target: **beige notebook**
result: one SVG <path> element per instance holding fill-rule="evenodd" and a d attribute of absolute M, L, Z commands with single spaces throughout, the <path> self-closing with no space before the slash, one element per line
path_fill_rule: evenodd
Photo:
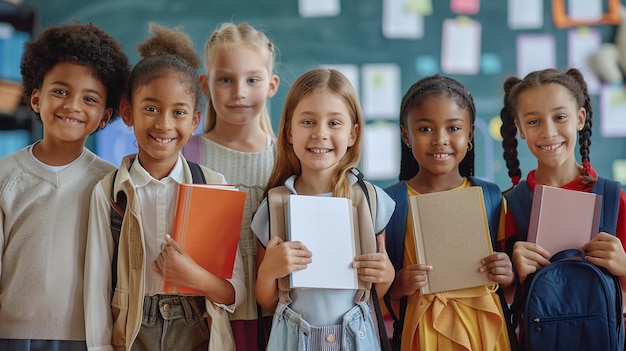
<path fill-rule="evenodd" d="M 588 242 L 597 235 L 599 228 L 599 219 L 602 202 L 602 196 L 593 193 L 583 192 L 542 185 L 536 185 L 534 191 L 527 240 L 537 244 L 545 249 L 553 255 L 565 249 L 580 249 Z"/>
<path fill-rule="evenodd" d="M 413 220 L 413 231 L 415 236 L 416 250 L 419 263 L 431 265 L 433 269 L 428 272 L 428 284 L 421 289 L 423 294 L 462 289 L 484 285 L 493 284 L 486 273 L 482 273 L 478 271 L 482 259 L 492 254 L 491 242 L 482 189 L 478 187 L 472 187 L 418 195 L 409 197 L 409 205 Z"/>

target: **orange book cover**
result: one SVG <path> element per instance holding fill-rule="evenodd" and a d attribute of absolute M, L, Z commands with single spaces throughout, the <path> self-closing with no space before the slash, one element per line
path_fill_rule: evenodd
<path fill-rule="evenodd" d="M 231 185 L 191 184 L 179 184 L 176 206 L 172 229 L 172 238 L 201 266 L 215 275 L 224 279 L 231 278 L 239 239 L 246 197 L 246 193 L 238 190 Z M 200 294 L 197 290 L 183 286 L 178 286 L 165 282 L 163 288 L 165 293 L 190 294 Z"/>
<path fill-rule="evenodd" d="M 598 233 L 601 208 L 602 204 L 602 197 L 596 194 L 541 185 L 536 185 L 534 189 L 527 241 L 536 243 L 548 251 L 553 255 L 564 249 L 580 249 Z"/>

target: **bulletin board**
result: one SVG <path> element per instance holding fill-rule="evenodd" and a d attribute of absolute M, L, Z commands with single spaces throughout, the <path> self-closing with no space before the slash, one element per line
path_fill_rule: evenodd
<path fill-rule="evenodd" d="M 518 74 L 518 49 L 527 43 L 531 45 L 545 45 L 552 50 L 555 68 L 566 69 L 571 62 L 568 41 L 576 27 L 558 27 L 554 24 L 551 0 L 521 0 L 525 5 L 542 7 L 538 26 L 511 23 L 508 13 L 514 0 L 455 1 L 379 0 L 337 1 L 338 9 L 331 9 L 328 16 L 302 17 L 305 0 L 233 0 L 223 1 L 189 0 L 182 1 L 166 0 L 113 0 L 109 1 L 87 0 L 29 0 L 25 2 L 39 9 L 41 27 L 72 21 L 92 22 L 102 27 L 122 42 L 133 63 L 139 60 L 134 47 L 146 37 L 149 20 L 167 26 L 181 26 L 191 36 L 198 51 L 202 52 L 204 43 L 212 31 L 225 21 L 246 21 L 266 33 L 278 49 L 276 72 L 281 78 L 279 92 L 268 102 L 275 129 L 278 125 L 283 102 L 292 83 L 305 70 L 321 65 L 348 65 L 364 107 L 375 113 L 379 107 L 380 116 L 369 116 L 366 132 L 366 150 L 384 149 L 398 155 L 392 166 L 399 165 L 400 145 L 397 116 L 402 95 L 416 81 L 426 75 L 437 73 L 446 74 L 462 82 L 474 96 L 477 109 L 476 136 L 476 176 L 494 181 L 504 189 L 510 186 L 499 140 L 489 130 L 496 128 L 503 97 L 502 84 L 507 77 Z M 614 161 L 626 158 L 626 138 L 622 136 L 605 137 L 601 135 L 599 95 L 593 95 L 594 123 L 590 158 L 593 165 L 604 176 L 612 178 Z M 442 42 L 444 27 L 453 29 L 468 24 L 478 31 L 480 46 L 477 59 L 468 55 L 469 67 L 457 67 L 461 73 L 448 74 L 441 69 L 450 62 L 442 63 L 444 52 L 453 60 L 456 46 L 448 47 Z M 430 4 L 431 14 L 420 16 L 421 38 L 411 37 L 410 28 L 403 26 L 383 26 L 391 11 L 403 11 L 414 14 L 427 12 Z M 364 91 L 364 81 L 381 71 L 397 80 L 394 86 L 376 91 Z M 604 43 L 613 41 L 615 24 L 599 24 L 586 27 Z M 375 174 L 373 181 L 383 186 L 396 181 L 399 168 L 377 173 L 376 164 L 365 167 Z M 523 174 L 536 167 L 536 161 L 521 141 L 518 149 Z M 95 148 L 98 153 L 114 149 L 121 153 L 126 150 L 107 141 Z M 378 106 L 375 102 L 383 97 L 376 94 L 386 94 L 396 102 Z M 318 3 L 331 4 L 335 1 L 317 0 Z"/>

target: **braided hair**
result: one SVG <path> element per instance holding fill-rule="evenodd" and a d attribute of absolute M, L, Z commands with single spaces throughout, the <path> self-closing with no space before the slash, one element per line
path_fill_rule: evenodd
<path fill-rule="evenodd" d="M 582 166 L 580 173 L 583 185 L 588 186 L 593 185 L 596 180 L 590 173 L 590 151 L 592 128 L 592 110 L 587 85 L 581 72 L 577 69 L 572 68 L 564 72 L 554 69 L 548 69 L 531 72 L 521 80 L 516 77 L 511 77 L 506 80 L 503 86 L 504 90 L 504 101 L 500 116 L 502 121 L 502 125 L 500 130 L 502 138 L 503 154 L 509 175 L 514 185 L 518 184 L 521 178 L 521 172 L 517 149 L 518 142 L 516 137 L 517 129 L 515 122 L 517 118 L 517 106 L 519 95 L 524 91 L 530 88 L 550 84 L 559 84 L 566 88 L 576 101 L 577 107 L 586 109 L 586 119 L 583 127 L 579 132 L 579 141 Z"/>
<path fill-rule="evenodd" d="M 474 125 L 476 114 L 475 105 L 472 96 L 466 88 L 459 82 L 451 78 L 437 74 L 432 76 L 426 77 L 418 81 L 411 86 L 403 97 L 400 110 L 400 125 L 405 128 L 407 127 L 407 116 L 411 110 L 420 106 L 427 98 L 439 96 L 445 96 L 454 100 L 459 107 L 468 110 L 470 118 L 470 124 Z M 401 143 L 401 165 L 400 169 L 399 180 L 408 180 L 415 176 L 419 170 L 419 166 L 413 155 L 411 148 L 403 143 Z M 459 173 L 465 177 L 474 175 L 474 152 L 472 147 L 459 165 Z M 469 142 L 473 142 L 473 137 Z"/>

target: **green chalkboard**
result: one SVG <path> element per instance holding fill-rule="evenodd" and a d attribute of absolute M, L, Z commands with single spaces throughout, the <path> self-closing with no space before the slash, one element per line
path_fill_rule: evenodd
<path fill-rule="evenodd" d="M 458 16 L 450 10 L 450 1 L 433 0 L 433 14 L 424 18 L 424 36 L 419 39 L 387 39 L 382 34 L 382 0 L 345 0 L 340 2 L 341 12 L 337 17 L 303 18 L 298 13 L 298 0 L 183 0 L 112 0 L 108 1 L 90 0 L 26 0 L 25 2 L 39 10 L 40 28 L 70 21 L 92 22 L 102 27 L 122 42 L 133 63 L 138 59 L 134 49 L 147 33 L 147 22 L 153 21 L 166 26 L 181 26 L 189 33 L 200 53 L 209 34 L 224 21 L 240 22 L 245 20 L 266 33 L 279 49 L 277 72 L 281 78 L 279 93 L 269 102 L 272 117 L 276 126 L 287 90 L 296 77 L 304 71 L 320 64 L 353 64 L 359 66 L 370 63 L 396 63 L 401 69 L 401 93 L 422 76 L 416 68 L 416 63 L 425 58 L 435 60 L 437 71 L 440 58 L 443 20 Z M 491 137 L 487 131 L 489 122 L 500 112 L 502 97 L 502 83 L 507 77 L 516 73 L 516 39 L 519 34 L 548 33 L 555 37 L 557 68 L 567 69 L 567 29 L 558 29 L 553 25 L 550 1 L 544 1 L 544 24 L 542 28 L 529 30 L 511 30 L 507 24 L 507 0 L 482 0 L 479 12 L 468 17 L 480 22 L 482 27 L 482 52 L 490 65 L 476 75 L 451 75 L 466 85 L 475 97 L 478 115 L 476 141 L 476 175 L 493 180 L 503 188 L 508 188 L 510 184 L 501 155 L 500 141 Z M 600 136 L 599 121 L 596 117 L 591 152 L 592 163 L 603 176 L 613 177 L 612 166 L 614 159 L 626 159 L 626 137 L 604 138 Z M 520 158 L 524 174 L 537 165 L 524 143 L 520 143 Z M 603 42 L 611 42 L 615 31 L 615 26 L 593 26 L 601 32 Z M 381 185 L 389 184 L 396 179 L 391 178 L 377 181 Z M 598 96 L 594 96 L 592 103 L 599 113 Z M 388 122 L 397 124 L 397 119 Z"/>

